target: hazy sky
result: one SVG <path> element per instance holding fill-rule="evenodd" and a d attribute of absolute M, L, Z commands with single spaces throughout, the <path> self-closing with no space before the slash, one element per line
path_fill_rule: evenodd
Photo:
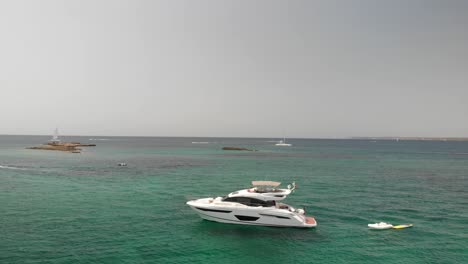
<path fill-rule="evenodd" d="M 252 1 L 176 1 L 115 1 L 38 1 L 0 0 L 0 134 L 51 134 L 57 125 L 63 135 L 201 136 L 315 137 L 383 136 L 468 136 L 468 1 L 396 1 L 329 1 Z"/>

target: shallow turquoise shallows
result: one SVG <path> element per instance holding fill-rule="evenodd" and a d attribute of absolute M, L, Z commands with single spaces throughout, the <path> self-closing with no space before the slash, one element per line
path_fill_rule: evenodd
<path fill-rule="evenodd" d="M 91 141 L 89 137 L 71 137 L 64 140 L 96 143 L 97 147 L 84 148 L 82 154 L 24 149 L 46 141 L 49 137 L 29 136 L 0 136 L 0 263 L 271 263 L 468 263 L 468 142 L 332 140 L 288 139 L 293 147 L 275 147 L 271 139 L 200 138 L 142 138 L 104 137 Z M 318 227 L 311 229 L 279 228 L 222 224 L 203 220 L 185 204 L 189 199 L 222 196 L 232 191 L 248 187 L 253 179 L 281 181 L 285 185 L 295 180 L 299 188 L 284 202 L 302 208 L 317 219 Z M 367 224 L 382 221 L 397 224 L 415 224 L 411 229 L 370 231 Z M 235 146 L 257 149 L 257 152 L 223 151 L 222 146 Z M 193 141 L 212 143 L 192 145 Z M 119 162 L 125 162 L 129 166 L 119 167 Z"/>

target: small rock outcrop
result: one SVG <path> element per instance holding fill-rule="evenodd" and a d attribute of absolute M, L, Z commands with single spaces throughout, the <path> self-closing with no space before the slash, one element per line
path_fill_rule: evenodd
<path fill-rule="evenodd" d="M 221 149 L 226 150 L 242 151 L 257 151 L 255 150 L 246 148 L 238 147 L 224 147 Z"/>

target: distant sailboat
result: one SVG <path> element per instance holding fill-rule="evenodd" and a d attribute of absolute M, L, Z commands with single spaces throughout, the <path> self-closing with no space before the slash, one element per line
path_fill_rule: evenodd
<path fill-rule="evenodd" d="M 58 136 L 59 132 L 58 134 L 58 128 L 56 128 L 54 132 L 54 134 L 52 138 L 52 139 L 49 140 L 49 144 L 53 145 L 57 145 L 60 144 L 61 141 Z"/>
<path fill-rule="evenodd" d="M 292 146 L 291 144 L 287 143 L 286 142 L 285 138 L 282 139 L 284 140 L 280 140 L 277 144 L 276 142 L 275 146 Z"/>

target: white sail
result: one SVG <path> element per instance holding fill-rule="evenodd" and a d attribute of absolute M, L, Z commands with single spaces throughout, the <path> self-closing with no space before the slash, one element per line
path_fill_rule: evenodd
<path fill-rule="evenodd" d="M 58 128 L 56 128 L 54 132 L 54 134 L 52 140 L 56 141 L 59 140 L 58 137 Z"/>
<path fill-rule="evenodd" d="M 60 142 L 58 128 L 56 128 L 53 135 L 51 140 L 49 140 L 49 144 L 59 144 Z"/>

